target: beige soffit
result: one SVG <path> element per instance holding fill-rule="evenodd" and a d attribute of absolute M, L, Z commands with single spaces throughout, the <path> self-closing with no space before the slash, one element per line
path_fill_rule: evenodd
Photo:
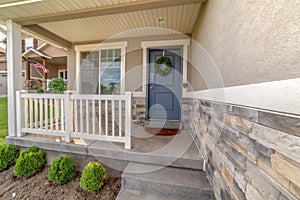
<path fill-rule="evenodd" d="M 107 39 L 114 35 L 134 29 L 141 29 L 137 32 L 131 30 L 129 34 L 122 34 L 129 38 L 134 37 L 157 35 L 167 35 L 171 32 L 168 29 L 182 33 L 191 33 L 200 10 L 201 4 L 197 3 L 164 8 L 152 9 L 119 14 L 94 17 L 62 21 L 38 24 L 43 28 L 71 42 L 94 41 Z M 157 29 L 152 29 L 149 33 L 149 29 L 145 29 L 144 32 L 140 30 L 146 27 L 157 27 Z M 156 19 L 161 18 L 165 19 L 165 23 L 158 23 Z"/>

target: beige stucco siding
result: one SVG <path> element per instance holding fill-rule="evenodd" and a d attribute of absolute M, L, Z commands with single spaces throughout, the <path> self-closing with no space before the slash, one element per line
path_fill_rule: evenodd
<path fill-rule="evenodd" d="M 142 71 L 143 55 L 143 50 L 141 49 L 136 49 L 136 50 L 129 52 L 126 55 L 126 80 L 125 78 L 126 82 L 125 90 L 128 91 L 142 91 L 142 89 L 141 85 L 143 81 Z"/>
<path fill-rule="evenodd" d="M 217 65 L 224 81 L 226 87 L 278 80 L 282 80 L 300 77 L 300 0 L 292 0 L 286 1 L 282 0 L 276 1 L 239 1 L 209 0 L 202 8 L 192 35 L 194 40 L 199 43 L 206 49 Z M 196 82 L 197 78 L 194 73 L 190 73 L 193 86 L 198 89 L 205 89 L 201 86 L 202 81 Z M 197 57 L 197 52 L 192 49 L 191 54 L 192 63 Z M 215 85 L 212 87 L 217 87 L 220 85 Z M 202 78 L 198 77 L 199 81 Z"/>

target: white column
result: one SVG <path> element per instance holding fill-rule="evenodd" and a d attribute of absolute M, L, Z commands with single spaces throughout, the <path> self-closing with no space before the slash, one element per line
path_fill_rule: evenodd
<path fill-rule="evenodd" d="M 67 59 L 67 63 L 68 79 L 68 85 L 67 89 L 72 91 L 75 90 L 76 86 L 76 54 L 75 49 L 72 47 L 73 48 L 68 50 Z"/>
<path fill-rule="evenodd" d="M 17 136 L 17 129 L 16 124 L 17 120 L 16 113 L 16 91 L 22 90 L 22 54 L 21 31 L 21 26 L 15 23 L 11 20 L 6 20 L 7 30 L 7 64 L 8 80 L 7 78 L 8 84 L 8 128 L 9 136 Z"/>

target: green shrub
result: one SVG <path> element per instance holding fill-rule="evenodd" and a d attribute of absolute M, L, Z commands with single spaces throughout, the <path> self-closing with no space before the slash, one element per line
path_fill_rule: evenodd
<path fill-rule="evenodd" d="M 66 85 L 64 81 L 64 79 L 60 78 L 55 78 L 51 79 L 51 80 L 49 84 L 49 88 L 54 90 L 57 93 L 64 93 L 64 92 L 66 89 Z"/>
<path fill-rule="evenodd" d="M 106 180 L 106 171 L 105 169 L 100 163 L 96 162 L 90 162 L 84 169 L 81 176 L 80 181 L 80 185 L 83 189 L 91 192 L 94 191 L 99 190 L 103 185 Z"/>
<path fill-rule="evenodd" d="M 38 88 L 37 91 L 37 93 L 44 93 L 44 90 L 42 88 Z"/>
<path fill-rule="evenodd" d="M 76 165 L 74 159 L 71 157 L 61 157 L 57 159 L 56 159 L 51 166 L 48 171 L 49 179 L 53 181 L 54 181 L 60 185 L 66 184 L 69 181 L 73 179 L 76 175 Z"/>
<path fill-rule="evenodd" d="M 19 154 L 19 149 L 16 147 L 12 145 L 9 145 L 5 144 L 0 146 L 0 171 L 4 171 L 2 170 L 6 169 L 12 165 L 15 161 Z"/>
<path fill-rule="evenodd" d="M 14 175 L 18 177 L 27 177 L 31 176 L 40 171 L 46 163 L 45 155 L 44 151 L 38 148 L 39 147 L 32 146 L 34 147 L 31 147 L 26 151 L 21 152 L 20 156 L 19 157 L 16 162 L 16 164 L 14 167 Z"/>

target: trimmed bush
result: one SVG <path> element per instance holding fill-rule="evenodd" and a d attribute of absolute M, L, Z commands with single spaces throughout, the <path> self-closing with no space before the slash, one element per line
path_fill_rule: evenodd
<path fill-rule="evenodd" d="M 99 190 L 103 185 L 106 180 L 106 171 L 105 169 L 100 163 L 96 162 L 90 162 L 84 169 L 81 176 L 80 181 L 80 185 L 83 189 L 91 192 Z"/>
<path fill-rule="evenodd" d="M 69 181 L 73 179 L 76 175 L 76 164 L 73 158 L 68 156 L 66 157 L 61 157 L 55 160 L 49 169 L 48 172 L 49 179 L 56 182 L 57 184 L 61 185 L 65 184 Z"/>
<path fill-rule="evenodd" d="M 38 148 L 38 147 L 32 146 L 34 147 L 31 147 L 26 151 L 21 152 L 20 156 L 19 157 L 16 162 L 16 164 L 14 167 L 14 176 L 21 177 L 28 177 L 33 175 L 42 170 L 43 167 L 46 163 L 45 155 L 44 151 Z"/>
<path fill-rule="evenodd" d="M 12 165 L 15 161 L 16 159 L 19 155 L 19 149 L 16 147 L 12 145 L 3 144 L 5 145 L 0 145 L 0 171 L 2 171 L 6 169 Z"/>
<path fill-rule="evenodd" d="M 55 78 L 51 79 L 51 80 L 49 84 L 49 88 L 53 90 L 57 93 L 61 93 L 60 94 L 64 93 L 64 92 L 66 89 L 66 85 L 64 81 L 64 79 L 60 78 Z"/>

